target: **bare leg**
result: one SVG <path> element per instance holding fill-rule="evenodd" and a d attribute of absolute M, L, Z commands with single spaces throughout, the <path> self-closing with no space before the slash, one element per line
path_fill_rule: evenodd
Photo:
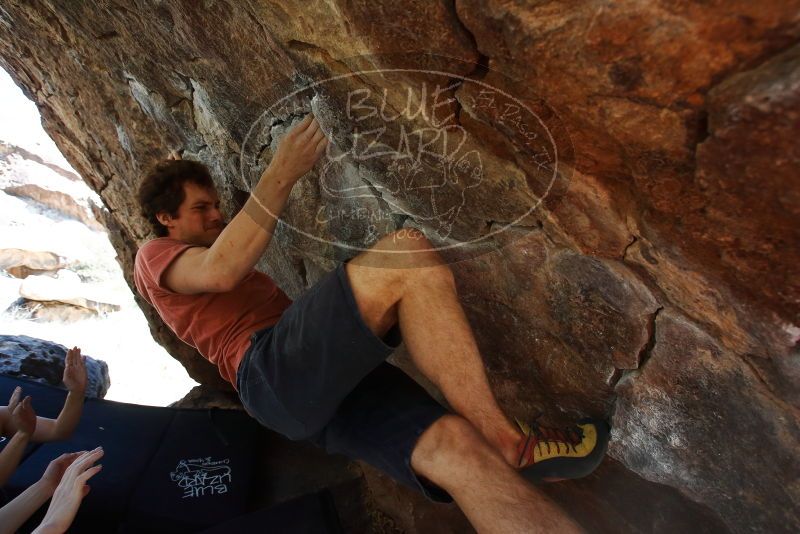
<path fill-rule="evenodd" d="M 420 232 L 409 238 L 397 239 L 391 234 L 380 241 L 372 250 L 408 250 L 408 254 L 382 254 L 369 251 L 353 259 L 347 266 L 347 271 L 359 309 L 367 324 L 377 335 L 383 335 L 395 322 L 399 322 L 404 341 L 413 361 L 423 374 L 436 384 L 456 412 L 467 418 L 500 453 L 509 464 L 516 462 L 515 449 L 521 435 L 500 409 L 490 389 L 481 357 L 470 326 L 459 302 L 452 273 L 436 252 L 416 253 L 412 252 L 432 246 Z M 425 267 L 409 268 L 413 265 L 423 265 Z"/>
<path fill-rule="evenodd" d="M 449 492 L 475 528 L 480 533 L 524 533 L 555 532 L 564 533 L 581 532 L 580 528 L 557 506 L 537 489 L 526 482 L 483 438 L 469 422 L 458 416 L 451 415 L 442 417 L 422 434 L 412 455 L 411 465 L 416 472 Z"/>

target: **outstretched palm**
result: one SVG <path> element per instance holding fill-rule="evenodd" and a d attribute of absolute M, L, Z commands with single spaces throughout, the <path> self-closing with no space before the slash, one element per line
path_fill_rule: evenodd
<path fill-rule="evenodd" d="M 56 459 L 50 462 L 41 479 L 53 492 L 60 482 L 66 470 L 83 452 L 64 453 Z"/>
<path fill-rule="evenodd" d="M 32 436 L 36 428 L 37 420 L 35 412 L 31 404 L 31 396 L 26 396 L 22 401 L 17 403 L 12 413 L 12 421 L 17 430 Z"/>
<path fill-rule="evenodd" d="M 93 451 L 78 453 L 77 458 L 69 458 L 70 465 L 64 471 L 56 488 L 44 519 L 39 527 L 33 533 L 48 532 L 66 532 L 72 522 L 83 499 L 89 492 L 87 481 L 101 470 L 102 465 L 92 465 L 103 456 L 103 449 L 99 447 Z"/>
<path fill-rule="evenodd" d="M 85 357 L 81 355 L 79 348 L 75 347 L 67 351 L 65 362 L 65 367 L 63 377 L 63 382 L 69 391 L 83 394 L 87 386 L 87 374 L 85 364 Z"/>

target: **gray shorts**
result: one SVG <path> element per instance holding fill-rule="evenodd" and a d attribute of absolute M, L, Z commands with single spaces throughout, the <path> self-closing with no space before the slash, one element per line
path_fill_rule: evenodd
<path fill-rule="evenodd" d="M 453 500 L 446 492 L 417 476 L 410 467 L 410 458 L 419 436 L 437 419 L 448 412 L 405 373 L 384 361 L 402 341 L 399 327 L 394 325 L 382 339 L 374 335 L 359 313 L 343 262 L 289 306 L 275 325 L 253 333 L 250 346 L 237 371 L 237 384 L 240 397 L 247 411 L 263 425 L 294 440 L 308 440 L 329 451 L 367 462 L 402 483 L 420 490 L 431 500 L 446 502 Z"/>

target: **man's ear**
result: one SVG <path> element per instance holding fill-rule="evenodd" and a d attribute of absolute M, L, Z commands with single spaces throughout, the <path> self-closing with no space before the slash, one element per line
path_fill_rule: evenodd
<path fill-rule="evenodd" d="M 172 222 L 173 218 L 166 212 L 158 212 L 156 215 L 157 220 L 164 226 L 168 228 L 172 228 Z"/>

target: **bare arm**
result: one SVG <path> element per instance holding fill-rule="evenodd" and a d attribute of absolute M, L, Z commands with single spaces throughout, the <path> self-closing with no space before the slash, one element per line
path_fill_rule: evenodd
<path fill-rule="evenodd" d="M 243 210 L 234 217 L 221 233 L 211 247 L 192 247 L 182 254 L 169 266 L 164 275 L 164 284 L 170 289 L 178 293 L 189 294 L 208 292 L 223 292 L 235 287 L 257 262 L 271 241 L 277 221 L 274 217 L 268 217 L 264 224 L 260 225 Z M 269 179 L 270 168 L 266 170 L 260 181 L 263 203 L 274 213 L 280 215 L 291 191 L 291 186 L 280 186 Z"/>
<path fill-rule="evenodd" d="M 53 489 L 47 489 L 41 481 L 37 481 L 14 499 L 0 509 L 0 534 L 12 534 L 37 510 L 52 496 Z"/>
<path fill-rule="evenodd" d="M 88 493 L 90 488 L 86 482 L 102 469 L 102 465 L 94 465 L 104 454 L 103 449 L 99 447 L 93 451 L 84 452 L 74 459 L 64 472 L 55 490 L 46 514 L 40 526 L 34 530 L 34 534 L 64 533 L 69 529 L 83 499 Z"/>
<path fill-rule="evenodd" d="M 0 509 L 0 534 L 13 534 L 37 510 L 48 500 L 52 497 L 66 470 L 82 453 L 67 453 L 50 462 L 43 476 L 36 482 L 10 502 Z"/>
<path fill-rule="evenodd" d="M 63 381 L 69 391 L 61 411 L 56 419 L 41 417 L 36 417 L 35 429 L 29 438 L 33 442 L 46 442 L 67 439 L 72 435 L 79 422 L 82 412 L 87 381 L 85 359 L 80 353 L 80 348 L 74 347 L 67 352 L 63 377 Z M 21 388 L 17 387 L 12 394 L 8 408 L 4 410 L 0 407 L 0 420 L 3 424 L 3 431 L 5 435 L 10 435 L 18 430 L 15 418 L 9 418 L 7 414 L 16 407 L 22 392 Z"/>
<path fill-rule="evenodd" d="M 68 394 L 62 409 L 56 420 L 42 418 L 38 418 L 36 429 L 32 437 L 33 442 L 41 442 L 61 440 L 71 437 L 81 417 L 87 383 L 87 376 L 84 357 L 77 346 L 67 351 L 63 376 L 63 381 L 68 390 Z"/>
<path fill-rule="evenodd" d="M 16 430 L 13 436 L 6 445 L 0 454 L 0 486 L 5 485 L 8 480 L 16 469 L 23 455 L 25 448 L 34 432 L 37 423 L 35 413 L 31 405 L 31 401 L 30 397 L 26 397 L 20 402 L 14 403 L 14 407 L 11 419 Z"/>
<path fill-rule="evenodd" d="M 30 439 L 30 435 L 23 432 L 16 432 L 0 453 L 0 486 L 5 485 L 18 466 L 26 447 Z"/>
<path fill-rule="evenodd" d="M 66 399 L 63 407 L 57 419 L 53 419 L 41 417 L 37 417 L 37 424 L 36 429 L 31 439 L 34 442 L 47 442 L 67 439 L 71 437 L 80 419 L 84 401 L 84 395 L 81 393 L 69 392 Z"/>
<path fill-rule="evenodd" d="M 277 218 L 282 213 L 294 184 L 320 159 L 327 145 L 327 140 L 313 115 L 309 114 L 288 133 L 281 141 L 271 163 L 262 175 L 243 210 L 232 219 L 211 247 L 194 247 L 181 254 L 170 266 L 164 274 L 164 282 L 168 288 L 178 293 L 191 294 L 206 292 L 223 292 L 232 289 L 251 271 L 268 246 L 277 224 Z"/>
<path fill-rule="evenodd" d="M 48 487 L 40 480 L 30 486 L 23 492 L 7 504 L 0 509 L 0 534 L 12 534 L 18 530 L 33 513 L 41 507 L 52 495 L 54 489 Z"/>

